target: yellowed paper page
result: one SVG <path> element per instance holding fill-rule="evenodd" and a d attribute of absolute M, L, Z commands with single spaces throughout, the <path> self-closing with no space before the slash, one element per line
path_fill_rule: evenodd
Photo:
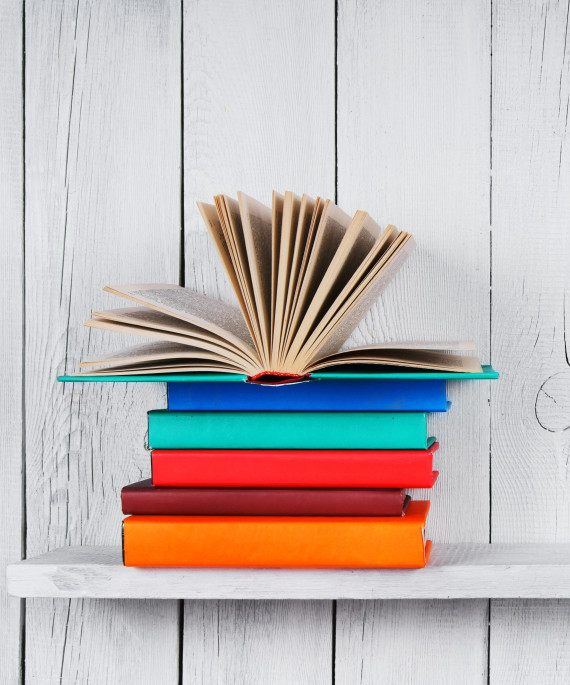
<path fill-rule="evenodd" d="M 238 201 L 224 194 L 221 198 L 224 210 L 224 216 L 227 222 L 228 236 L 233 246 L 237 262 L 237 267 L 243 289 L 244 300 L 246 304 L 253 341 L 260 357 L 263 361 L 264 351 L 258 312 L 256 306 L 255 298 L 246 246 L 239 205 Z"/>
<path fill-rule="evenodd" d="M 176 285 L 158 284 L 131 284 L 118 286 L 106 286 L 104 290 L 196 325 L 221 337 L 228 340 L 242 351 L 255 363 L 259 363 L 258 356 L 253 348 L 250 333 L 239 309 Z"/>
<path fill-rule="evenodd" d="M 213 240 L 238 301 L 239 305 L 244 317 L 247 321 L 248 317 L 248 313 L 240 280 L 234 263 L 235 259 L 230 252 L 227 239 L 227 233 L 223 227 L 215 205 L 198 202 L 197 205 L 206 226 Z"/>
<path fill-rule="evenodd" d="M 303 344 L 297 357 L 295 369 L 300 364 L 303 368 L 318 357 L 323 357 L 338 351 L 400 268 L 413 249 L 415 244 L 409 233 L 401 232 L 376 264 L 362 280 L 355 290 L 348 296 L 331 319 L 323 318 L 314 331 Z"/>
<path fill-rule="evenodd" d="M 196 325 L 164 313 L 160 311 L 143 306 L 139 306 L 91 312 L 93 317 L 148 328 L 189 336 L 202 338 L 218 345 L 224 346 L 235 351 L 240 350 L 228 340 Z"/>
<path fill-rule="evenodd" d="M 326 317 L 328 310 L 366 258 L 375 248 L 381 229 L 366 212 L 358 211 L 353 218 L 321 280 L 300 323 L 291 347 L 293 354 L 297 354 L 303 343 L 322 318 Z"/>
<path fill-rule="evenodd" d="M 248 325 L 253 340 L 255 338 L 252 320 L 251 303 L 248 293 L 248 287 L 244 275 L 234 235 L 230 226 L 230 220 L 227 206 L 223 195 L 218 195 L 214 197 L 215 206 L 222 231 L 220 238 L 224 240 L 227 251 L 231 261 L 233 272 L 236 274 L 237 282 L 245 308 L 245 312 L 244 316 Z"/>
<path fill-rule="evenodd" d="M 309 335 L 309 339 L 299 336 L 289 341 L 289 350 L 285 360 L 286 365 L 293 364 L 296 360 L 302 365 L 306 365 L 308 359 L 311 359 L 312 348 L 316 342 L 320 342 L 322 336 L 328 336 L 332 327 L 331 322 L 337 320 L 337 315 L 344 305 L 351 300 L 362 284 L 366 282 L 383 267 L 403 239 L 397 229 L 390 225 L 384 231 L 372 249 L 332 303 L 327 303 L 328 310 L 322 312 L 312 331 Z M 304 362 L 299 358 L 304 356 Z"/>
<path fill-rule="evenodd" d="M 326 201 L 317 196 L 315 203 L 306 239 L 305 244 L 301 245 L 302 257 L 296 282 L 294 285 L 294 291 L 289 319 L 287 325 L 286 333 L 283 347 L 285 351 L 288 350 L 293 334 L 295 323 L 300 317 L 297 311 L 302 285 L 305 279 L 305 275 L 315 239 L 318 227 L 326 205 Z M 285 358 L 286 354 L 282 356 Z"/>
<path fill-rule="evenodd" d="M 305 372 L 313 372 L 320 369 L 341 364 L 375 364 L 391 366 L 399 366 L 424 369 L 432 371 L 444 371 L 470 373 L 482 373 L 481 365 L 477 357 L 453 355 L 434 351 L 418 350 L 395 350 L 391 351 L 387 349 L 374 351 L 363 347 L 338 353 L 322 359 L 309 367 Z"/>
<path fill-rule="evenodd" d="M 401 351 L 424 352 L 428 351 L 433 352 L 462 352 L 473 351 L 475 347 L 474 341 L 433 341 L 394 341 L 378 343 L 350 348 L 337 353 L 336 354 L 354 353 L 365 354 L 369 353 L 374 354 L 378 353 L 381 354 L 385 351 L 394 352 Z"/>
<path fill-rule="evenodd" d="M 80 368 L 96 366 L 103 366 L 107 367 L 154 362 L 162 360 L 173 362 L 178 359 L 183 360 L 201 359 L 222 363 L 228 363 L 223 357 L 202 349 L 172 342 L 164 342 L 160 341 L 137 345 L 101 356 L 96 359 L 88 360 L 80 364 Z"/>
<path fill-rule="evenodd" d="M 160 365 L 158 361 L 152 365 L 147 365 L 143 364 L 133 365 L 116 366 L 109 369 L 90 369 L 69 375 L 76 376 L 129 376 L 153 374 L 188 373 L 220 373 L 243 374 L 243 371 L 228 365 L 211 361 L 197 360 L 194 362 L 186 362 L 178 364 L 164 364 Z"/>
<path fill-rule="evenodd" d="M 280 364 L 282 365 L 285 356 L 289 326 L 293 309 L 295 295 L 298 291 L 297 287 L 302 263 L 305 245 L 308 241 L 312 218 L 316 203 L 309 195 L 303 194 L 301 201 L 298 223 L 295 235 L 295 242 L 293 252 L 286 300 L 285 311 L 283 319 L 283 329 L 280 353 Z"/>
<path fill-rule="evenodd" d="M 280 240 L 284 200 L 284 196 L 274 190 L 272 193 L 272 275 L 271 298 L 271 330 L 274 330 L 275 320 L 275 313 L 279 260 Z"/>
<path fill-rule="evenodd" d="M 238 192 L 239 205 L 242 227 L 253 291 L 254 303 L 259 324 L 264 355 L 263 361 L 268 363 L 270 356 L 270 341 L 272 294 L 272 210 L 266 206 L 242 192 Z"/>
<path fill-rule="evenodd" d="M 303 319 L 321 281 L 338 248 L 341 243 L 351 221 L 350 217 L 334 204 L 331 200 L 327 200 L 317 229 L 300 290 L 299 296 L 292 319 L 291 329 L 289 335 L 295 337 Z"/>
<path fill-rule="evenodd" d="M 283 210 L 277 279 L 274 319 L 274 327 L 272 333 L 272 339 L 271 369 L 278 369 L 282 335 L 284 324 L 285 306 L 289 283 L 293 253 L 293 247 L 301 202 L 300 198 L 290 191 L 286 191 L 285 196 Z"/>
<path fill-rule="evenodd" d="M 234 365 L 243 367 L 250 376 L 258 371 L 258 367 L 254 365 L 234 348 L 230 349 L 226 346 L 221 346 L 201 338 L 140 326 L 98 318 L 87 321 L 84 325 L 93 328 L 158 340 L 172 342 L 212 352 L 212 358 L 219 357 Z"/>

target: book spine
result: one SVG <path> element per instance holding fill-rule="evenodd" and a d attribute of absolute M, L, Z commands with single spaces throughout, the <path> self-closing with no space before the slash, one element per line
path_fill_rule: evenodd
<path fill-rule="evenodd" d="M 187 487 L 232 487 L 397 488 L 411 487 L 432 488 L 435 474 L 432 470 L 433 452 L 439 447 L 437 442 L 427 450 L 203 450 L 152 450 L 152 483 L 156 486 Z"/>
<path fill-rule="evenodd" d="M 429 502 L 411 502 L 405 517 L 281 517 L 171 516 L 131 516 L 124 520 L 124 557 L 126 566 L 199 567 L 303 567 L 307 568 L 424 567 L 426 560 L 426 549 L 422 538 Z"/>
<path fill-rule="evenodd" d="M 375 380 L 353 379 L 317 379 L 294 384 L 270 386 L 247 383 L 232 383 L 220 382 L 198 383 L 184 382 L 168 383 L 168 409 L 172 411 L 326 411 L 398 411 L 442 412 L 447 410 L 446 381 L 442 379 L 428 380 L 405 380 L 395 379 Z"/>
<path fill-rule="evenodd" d="M 123 514 L 162 515 L 214 515 L 237 516 L 402 516 L 408 499 L 403 489 L 320 489 L 238 488 L 191 488 L 157 487 L 145 483 L 124 487 L 121 493 Z"/>
<path fill-rule="evenodd" d="M 202 412 L 191 412 L 158 410 L 149 412 L 149 446 L 154 449 L 210 448 L 215 449 L 427 449 L 428 444 L 426 412 Z"/>

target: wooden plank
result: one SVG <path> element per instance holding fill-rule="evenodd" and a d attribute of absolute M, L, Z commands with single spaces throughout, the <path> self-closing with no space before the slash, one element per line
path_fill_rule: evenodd
<path fill-rule="evenodd" d="M 542 600 L 493 600 L 491 604 L 490 659 L 490 683 L 509 685 L 514 685 L 542 683 L 566 685 L 570 680 L 570 665 L 568 641 L 569 599 L 548 601 Z"/>
<path fill-rule="evenodd" d="M 211 202 L 214 194 L 222 192 L 233 195 L 240 189 L 270 206 L 272 190 L 302 192 L 334 198 L 335 160 L 334 122 L 334 7 L 326 0 L 291 5 L 247 0 L 239 3 L 225 2 L 202 3 L 193 0 L 184 3 L 184 182 L 186 286 L 231 302 L 233 294 L 216 251 L 195 205 L 198 200 Z"/>
<path fill-rule="evenodd" d="M 569 341 L 570 243 L 570 148 L 568 136 L 568 112 L 570 93 L 570 47 L 567 3 L 533 1 L 525 3 L 502 0 L 493 3 L 493 192 L 492 196 L 493 242 L 492 338 L 493 360 L 502 375 L 492 392 L 492 540 L 502 542 L 570 542 L 570 441 L 568 408 L 570 401 Z M 491 615 L 490 683 L 569 683 L 568 619 L 570 603 L 547 604 L 504 601 L 493 603 Z"/>
<path fill-rule="evenodd" d="M 419 248 L 353 336 L 353 343 L 413 339 L 474 339 L 483 362 L 489 360 L 489 189 L 490 15 L 487 1 L 449 0 L 433 4 L 423 13 L 415 5 L 395 0 L 381 3 L 340 0 L 338 32 L 338 201 L 346 210 L 365 209 L 382 225 L 392 223 L 413 233 Z M 357 671 L 361 683 L 412 683 L 415 673 L 427 674 L 425 682 L 450 683 L 486 683 L 487 608 L 484 602 L 392 604 L 360 607 L 343 602 L 338 605 L 336 651 L 336 684 L 353 683 Z M 436 464 L 441 478 L 429 497 L 433 500 L 426 532 L 436 542 L 487 542 L 489 501 L 489 385 L 479 384 L 450 385 L 451 412 L 431 422 L 442 447 Z M 443 630 L 443 636 L 461 635 L 452 658 L 442 660 L 440 639 L 430 639 L 435 630 Z M 374 620 L 381 616 L 384 628 L 374 630 Z M 403 645 L 414 645 L 413 655 Z"/>
<path fill-rule="evenodd" d="M 26 3 L 26 354 L 27 548 L 31 555 L 65 544 L 119 543 L 121 534 L 120 487 L 150 474 L 149 458 L 144 449 L 146 410 L 164 405 L 164 394 L 160 386 L 64 386 L 56 381 L 56 375 L 77 369 L 78 361 L 104 350 L 118 349 L 126 341 L 80 327 L 94 307 L 120 306 L 115 298 L 104 296 L 100 289 L 109 282 L 178 281 L 180 189 L 180 3 L 51 2 L 30 1 Z M 177 602 L 112 602 L 39 600 L 27 603 L 26 679 L 35 683 L 178 682 Z"/>
<path fill-rule="evenodd" d="M 185 678 L 192 684 L 230 683 L 238 685 L 308 683 L 330 683 L 332 642 L 331 619 L 331 603 L 327 601 L 261 601 L 193 601 L 185 603 L 185 644 L 192 644 L 191 658 L 184 665 Z M 327 625 L 330 630 L 318 629 Z"/>
<path fill-rule="evenodd" d="M 14 595 L 24 597 L 86 597 L 129 599 L 137 598 L 229 599 L 382 599 L 467 599 L 497 597 L 557 598 L 570 597 L 570 544 L 494 544 L 434 544 L 428 565 L 423 569 L 281 569 L 200 568 L 146 569 L 123 566 L 120 547 L 66 547 L 8 566 L 8 589 Z M 199 638 L 198 616 L 210 616 L 211 609 L 204 604 L 200 609 L 186 607 L 192 618 L 186 628 L 194 633 L 192 640 Z M 371 611 L 384 615 L 382 605 L 356 608 L 347 602 L 348 611 L 354 616 Z M 287 616 L 294 609 L 278 602 L 271 611 Z M 212 604 L 216 613 L 229 611 L 220 605 Z M 434 620 L 438 621 L 439 612 L 433 612 Z M 401 635 L 406 628 L 398 626 Z"/>
<path fill-rule="evenodd" d="M 218 257 L 194 204 L 198 200 L 210 201 L 214 193 L 243 191 L 270 205 L 272 189 L 334 197 L 335 150 L 334 145 L 334 30 L 334 3 L 323 0 L 308 3 L 234 2 L 203 3 L 193 0 L 184 3 L 184 168 L 185 264 L 186 286 L 230 302 L 235 301 Z M 265 610 L 253 605 L 204 605 L 198 610 L 186 605 L 184 639 L 184 683 L 196 682 L 195 664 L 209 664 L 203 682 L 213 673 L 220 682 L 318 683 L 331 681 L 332 609 L 325 604 L 307 602 L 273 605 Z M 248 624 L 253 615 L 263 616 L 259 628 Z M 311 639 L 299 640 L 302 635 L 310 635 Z"/>
<path fill-rule="evenodd" d="M 408 600 L 373 602 L 342 602 L 342 625 L 338 624 L 339 615 L 337 615 L 337 640 L 342 640 L 343 649 L 339 650 L 337 641 L 336 662 L 337 682 L 346 683 L 397 683 L 435 685 L 454 682 L 449 674 L 462 672 L 475 674 L 474 682 L 480 682 L 485 674 L 486 640 L 481 643 L 473 640 L 471 631 L 464 629 L 458 630 L 462 619 L 468 616 L 470 620 L 482 623 L 487 619 L 486 601 L 458 600 L 436 603 L 432 601 Z M 438 666 L 431 670 L 418 670 L 426 661 L 432 666 L 436 661 L 435 653 L 439 658 Z M 399 649 L 389 654 L 387 650 L 381 647 L 383 643 L 399 645 Z"/>
<path fill-rule="evenodd" d="M 0 0 L 0 90 L 1 94 L 0 117 L 0 212 L 2 223 L 2 249 L 0 253 L 0 271 L 4 296 L 0 314 L 0 412 L 2 416 L 2 429 L 0 433 L 0 453 L 4 456 L 0 462 L 0 529 L 1 533 L 0 556 L 0 660 L 4 682 L 18 683 L 20 678 L 20 602 L 6 595 L 5 569 L 7 564 L 22 557 L 22 360 L 23 244 L 23 116 L 22 70 L 23 62 L 22 2 Z"/>

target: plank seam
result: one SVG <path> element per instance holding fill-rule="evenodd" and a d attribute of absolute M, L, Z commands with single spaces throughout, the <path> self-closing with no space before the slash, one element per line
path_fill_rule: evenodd
<path fill-rule="evenodd" d="M 489 162 L 490 166 L 489 173 L 489 353 L 490 359 L 488 363 L 492 364 L 492 312 L 493 303 L 492 292 L 493 238 L 492 233 L 493 211 L 493 124 L 493 0 L 490 0 L 490 69 L 489 114 Z M 489 387 L 489 525 L 489 543 L 492 543 L 492 507 L 493 503 L 492 478 L 492 429 L 491 390 Z M 491 624 L 492 600 L 488 599 L 487 607 L 487 685 L 491 685 L 490 661 L 491 657 Z"/>
<path fill-rule="evenodd" d="M 183 36 L 184 28 L 184 15 L 183 0 L 180 0 L 180 105 L 180 126 L 181 130 L 180 147 L 180 244 L 179 248 L 180 252 L 179 263 L 179 285 L 185 287 L 185 211 L 184 188 L 184 40 Z"/>
<path fill-rule="evenodd" d="M 179 254 L 179 285 L 185 287 L 185 220 L 184 163 L 184 146 L 185 142 L 184 137 L 184 11 L 183 0 L 180 0 L 180 231 Z M 178 600 L 178 685 L 183 685 L 184 675 L 184 599 Z"/>
<path fill-rule="evenodd" d="M 339 13 L 338 0 L 335 0 L 334 10 L 335 14 L 334 39 L 334 154 L 335 172 L 334 176 L 335 194 L 335 204 L 338 203 L 338 139 L 337 135 L 338 125 L 338 17 Z"/>
<path fill-rule="evenodd" d="M 332 650 L 332 667 L 331 671 L 332 677 L 332 685 L 335 685 L 336 679 L 336 640 L 337 606 L 337 600 L 333 600 L 331 604 L 331 608 L 332 638 L 331 642 Z"/>
<path fill-rule="evenodd" d="M 22 325 L 21 331 L 22 337 L 21 366 L 22 370 L 21 385 L 21 538 L 21 558 L 25 559 L 27 555 L 27 525 L 26 502 L 26 412 L 25 395 L 26 325 L 26 218 L 26 144 L 25 117 L 26 113 L 25 100 L 26 55 L 25 47 L 26 33 L 26 1 L 22 0 L 21 78 L 22 100 L 22 230 Z M 20 621 L 19 630 L 20 648 L 19 659 L 20 663 L 19 672 L 19 681 L 21 685 L 25 684 L 26 622 L 26 598 L 21 598 L 20 603 Z"/>
<path fill-rule="evenodd" d="M 338 37 L 339 11 L 338 0 L 335 0 L 334 7 L 334 165 L 335 163 L 334 179 L 335 204 L 338 203 Z M 336 638 L 337 600 L 333 599 L 331 605 L 331 679 L 332 685 L 335 685 L 336 679 Z"/>
<path fill-rule="evenodd" d="M 184 639 L 184 600 L 178 600 L 178 641 L 179 639 L 178 648 L 178 685 L 183 685 L 183 673 Z"/>

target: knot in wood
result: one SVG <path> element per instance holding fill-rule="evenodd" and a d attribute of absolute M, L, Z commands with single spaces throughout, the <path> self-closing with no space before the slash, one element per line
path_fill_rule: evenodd
<path fill-rule="evenodd" d="M 542 428 L 551 432 L 560 432 L 570 428 L 570 370 L 566 370 L 555 374 L 549 377 L 541 386 L 537 394 L 535 405 L 535 412 L 537 420 Z"/>

